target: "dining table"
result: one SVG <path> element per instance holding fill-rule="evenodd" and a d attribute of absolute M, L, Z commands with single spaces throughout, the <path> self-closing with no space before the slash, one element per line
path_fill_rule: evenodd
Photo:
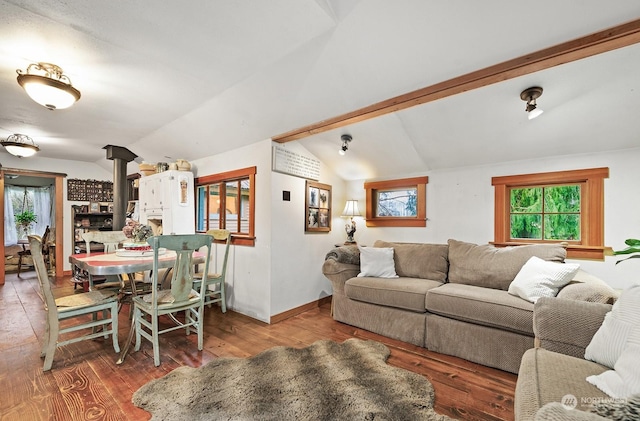
<path fill-rule="evenodd" d="M 135 274 L 142 272 L 147 273 L 153 270 L 153 250 L 134 252 L 121 250 L 114 252 L 96 252 L 73 254 L 69 256 L 69 262 L 90 275 L 89 290 L 93 289 L 94 285 L 91 280 L 95 276 L 105 276 L 114 275 L 121 278 L 121 288 L 124 289 L 126 280 L 130 281 L 131 295 L 136 296 L 136 281 Z M 116 362 L 119 366 L 124 361 L 135 336 L 135 324 L 130 311 L 130 328 L 126 342 L 123 347 Z M 176 253 L 169 250 L 160 255 L 158 261 L 158 269 L 172 268 L 176 259 Z M 195 266 L 205 262 L 205 253 L 194 251 L 192 261 Z"/>

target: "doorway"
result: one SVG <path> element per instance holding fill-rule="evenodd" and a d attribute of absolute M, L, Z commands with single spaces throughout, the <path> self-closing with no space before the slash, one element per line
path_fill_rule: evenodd
<path fill-rule="evenodd" d="M 5 222 L 7 216 L 5 198 L 5 190 L 9 188 L 14 190 L 14 187 L 31 187 L 36 188 L 46 186 L 50 186 L 52 193 L 51 197 L 52 203 L 50 226 L 53 232 L 52 238 L 53 242 L 53 257 L 55 261 L 55 274 L 56 278 L 63 276 L 63 252 L 64 248 L 63 239 L 63 180 L 67 174 L 55 173 L 51 173 L 28 170 L 8 168 L 1 168 L 0 171 L 0 214 Z M 0 227 L 3 240 L 0 244 L 0 251 L 2 251 L 2 256 L 6 256 L 5 241 L 6 235 L 11 233 L 6 233 L 4 223 Z M 7 265 L 4 257 L 0 264 L 0 285 L 4 284 Z"/>

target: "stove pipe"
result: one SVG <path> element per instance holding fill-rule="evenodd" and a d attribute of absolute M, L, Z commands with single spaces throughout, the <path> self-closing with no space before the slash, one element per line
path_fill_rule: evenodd
<path fill-rule="evenodd" d="M 106 158 L 114 161 L 113 182 L 113 200 L 114 204 L 113 219 L 113 230 L 120 230 L 124 227 L 126 220 L 126 214 L 128 198 L 127 171 L 127 164 L 138 156 L 126 148 L 112 145 L 108 145 L 102 148 L 106 150 Z"/>

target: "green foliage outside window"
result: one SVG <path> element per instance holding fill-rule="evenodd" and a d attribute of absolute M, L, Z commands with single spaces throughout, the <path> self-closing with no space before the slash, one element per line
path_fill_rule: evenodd
<path fill-rule="evenodd" d="M 518 188 L 511 189 L 510 201 L 511 239 L 564 240 L 576 241 L 580 239 L 580 230 L 581 190 L 579 185 L 555 186 Z"/>

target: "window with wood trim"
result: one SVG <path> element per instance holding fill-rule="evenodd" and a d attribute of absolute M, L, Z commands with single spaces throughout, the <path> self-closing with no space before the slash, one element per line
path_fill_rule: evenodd
<path fill-rule="evenodd" d="M 371 182 L 365 182 L 364 187 L 366 191 L 366 226 L 371 227 L 426 227 L 426 185 L 428 181 L 428 176 L 411 178 Z"/>
<path fill-rule="evenodd" d="M 195 180 L 196 190 L 196 232 L 205 232 L 211 229 L 228 229 L 232 234 L 232 242 L 236 245 L 254 245 L 255 237 L 255 182 L 256 166 L 243 169 L 200 177 Z"/>
<path fill-rule="evenodd" d="M 554 243 L 563 242 L 567 244 L 567 256 L 571 258 L 604 259 L 604 179 L 609 177 L 609 168 L 599 168 L 520 175 L 493 177 L 492 184 L 495 189 L 495 203 L 494 244 L 499 246 L 538 243 Z"/>

